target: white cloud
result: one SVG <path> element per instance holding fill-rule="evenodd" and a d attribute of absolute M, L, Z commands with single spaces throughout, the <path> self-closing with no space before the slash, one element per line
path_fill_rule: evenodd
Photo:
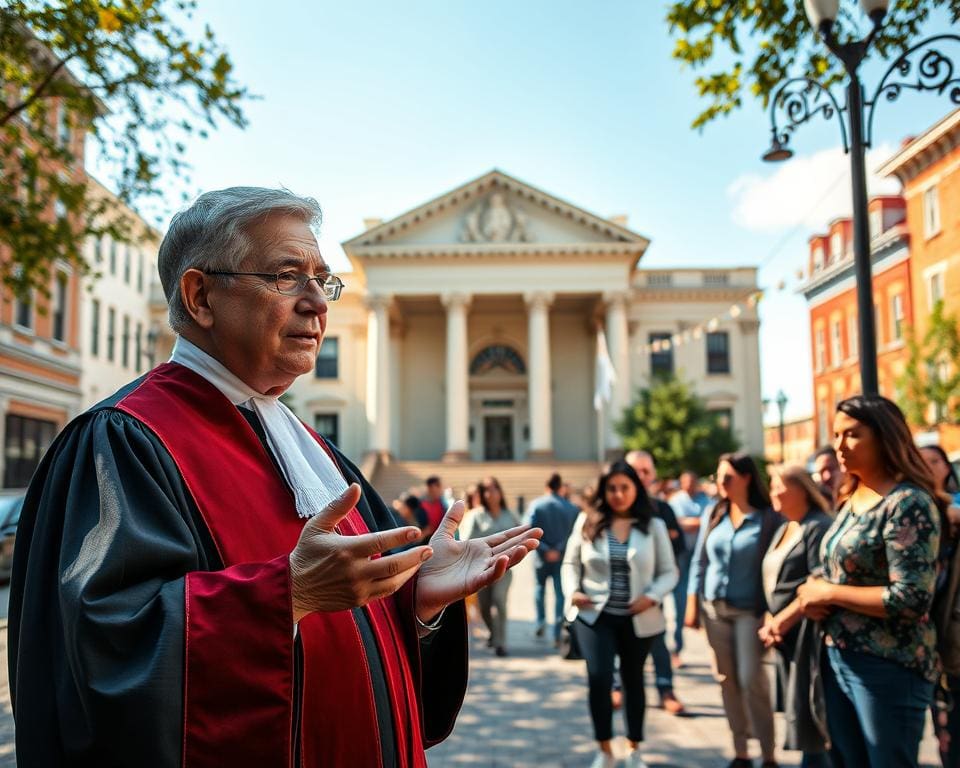
<path fill-rule="evenodd" d="M 732 219 L 739 226 L 755 232 L 778 232 L 801 226 L 810 234 L 824 230 L 827 223 L 834 218 L 851 215 L 852 206 L 849 163 L 849 157 L 839 147 L 804 156 L 799 155 L 777 165 L 770 175 L 744 174 L 734 180 L 726 190 L 732 205 Z M 901 187 L 896 179 L 877 176 L 870 172 L 896 153 L 892 145 L 884 144 L 868 152 L 866 158 L 868 194 L 897 194 Z"/>

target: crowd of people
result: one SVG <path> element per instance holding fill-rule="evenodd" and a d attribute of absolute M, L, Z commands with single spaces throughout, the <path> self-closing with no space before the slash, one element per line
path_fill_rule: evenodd
<path fill-rule="evenodd" d="M 735 754 L 728 768 L 751 767 L 750 739 L 759 741 L 762 768 L 776 767 L 778 746 L 801 751 L 804 768 L 880 768 L 915 765 L 927 716 L 932 717 L 944 766 L 960 766 L 960 707 L 953 707 L 952 693 L 960 684 L 959 670 L 945 645 L 960 628 L 949 626 L 958 590 L 955 538 L 960 522 L 960 485 L 949 459 L 939 446 L 917 447 L 898 407 L 882 397 L 855 397 L 838 404 L 834 444 L 817 451 L 806 466 L 761 466 L 747 453 L 723 454 L 708 480 L 686 470 L 675 480 L 658 478 L 653 455 L 637 450 L 606 466 L 594 486 L 572 491 L 555 472 L 547 480 L 544 493 L 524 510 L 507 510 L 501 485 L 490 476 L 467 491 L 468 511 L 459 530 L 462 538 L 495 533 L 525 521 L 543 532 L 535 557 L 535 636 L 558 644 L 567 631 L 586 667 L 587 701 L 598 749 L 591 768 L 613 768 L 613 712 L 622 706 L 629 749 L 627 768 L 643 767 L 646 659 L 651 658 L 660 707 L 672 715 L 690 715 L 674 691 L 673 674 L 683 668 L 684 629 L 704 630 Z M 509 575 L 476 596 L 494 653 L 505 656 Z M 443 496 L 439 478 L 430 478 L 425 495 L 397 503 L 424 507 Z M 786 712 L 786 743 L 775 743 L 774 710 Z M 777 669 L 773 688 L 763 663 L 772 658 Z M 548 584 L 554 592 L 554 613 L 546 615 Z M 664 604 L 672 603 L 674 623 L 668 627 Z M 423 527 L 423 512 L 408 518 Z"/>

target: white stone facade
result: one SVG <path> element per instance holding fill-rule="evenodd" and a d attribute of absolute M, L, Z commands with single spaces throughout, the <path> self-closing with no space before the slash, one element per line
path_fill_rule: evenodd
<path fill-rule="evenodd" d="M 329 307 L 325 346 L 330 359 L 321 362 L 322 377 L 300 377 L 289 396 L 300 417 L 333 432 L 345 452 L 356 460 L 373 452 L 403 460 L 594 460 L 618 445 L 610 423 L 649 380 L 651 359 L 646 347 L 650 333 L 677 334 L 719 315 L 756 292 L 756 269 L 645 270 L 638 265 L 650 241 L 618 223 L 596 216 L 495 170 L 398 217 L 374 226 L 343 245 L 354 270 L 342 276 L 347 286 L 342 299 Z M 711 327 L 726 354 L 708 358 L 705 338 L 691 339 L 673 350 L 672 366 L 712 407 L 729 413 L 732 427 L 746 448 L 762 453 L 758 321 L 753 305 Z M 603 328 L 617 378 L 610 403 L 599 416 L 594 407 L 598 329 Z"/>

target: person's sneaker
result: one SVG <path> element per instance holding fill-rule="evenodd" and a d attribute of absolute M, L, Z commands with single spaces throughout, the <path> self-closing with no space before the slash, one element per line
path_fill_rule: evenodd
<path fill-rule="evenodd" d="M 779 763 L 775 760 L 765 760 L 762 764 L 762 768 L 779 768 Z"/>
<path fill-rule="evenodd" d="M 612 755 L 600 751 L 596 755 L 589 768 L 615 768 L 616 764 L 616 760 Z"/>
<path fill-rule="evenodd" d="M 638 749 L 631 752 L 624 761 L 624 768 L 648 768 L 640 753 L 639 749 Z"/>
<path fill-rule="evenodd" d="M 672 715 L 679 715 L 685 713 L 685 707 L 677 698 L 673 691 L 664 691 L 661 696 L 661 706 L 666 712 Z"/>
<path fill-rule="evenodd" d="M 545 633 L 545 626 L 541 625 L 536 628 L 535 632 L 535 636 L 538 638 L 543 638 Z"/>
<path fill-rule="evenodd" d="M 498 657 L 506 657 L 508 654 L 507 650 L 502 646 L 497 646 L 495 649 L 495 655 Z"/>
<path fill-rule="evenodd" d="M 736 757 L 728 764 L 728 768 L 753 768 L 753 764 L 751 759 L 747 758 L 740 757 Z"/>

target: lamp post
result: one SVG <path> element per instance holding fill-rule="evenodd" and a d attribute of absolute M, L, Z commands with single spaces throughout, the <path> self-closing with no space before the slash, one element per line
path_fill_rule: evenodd
<path fill-rule="evenodd" d="M 882 77 L 871 99 L 866 99 L 858 71 L 883 23 L 890 0 L 860 0 L 861 6 L 872 22 L 871 32 L 863 40 L 840 43 L 834 35 L 834 25 L 839 9 L 839 0 L 805 0 L 805 9 L 809 20 L 828 48 L 842 63 L 847 74 L 846 102 L 842 107 L 828 88 L 815 80 L 804 77 L 791 78 L 783 83 L 773 96 L 771 107 L 771 146 L 761 159 L 773 162 L 788 160 L 793 154 L 788 144 L 795 128 L 820 114 L 828 120 L 836 116 L 839 123 L 844 151 L 850 155 L 853 208 L 854 259 L 859 325 L 859 351 L 862 393 L 866 395 L 878 395 L 875 325 L 872 289 L 865 160 L 865 149 L 871 146 L 874 111 L 881 99 L 892 103 L 906 90 L 946 92 L 953 103 L 960 104 L 960 79 L 955 77 L 953 62 L 933 46 L 948 42 L 960 43 L 960 36 L 948 34 L 931 37 L 912 47 L 897 58 Z M 786 118 L 783 124 L 777 122 L 780 113 Z"/>
<path fill-rule="evenodd" d="M 776 402 L 779 413 L 779 432 L 780 454 L 780 462 L 782 465 L 785 461 L 785 426 L 784 417 L 786 406 L 788 402 L 788 397 L 781 389 L 776 396 Z"/>

